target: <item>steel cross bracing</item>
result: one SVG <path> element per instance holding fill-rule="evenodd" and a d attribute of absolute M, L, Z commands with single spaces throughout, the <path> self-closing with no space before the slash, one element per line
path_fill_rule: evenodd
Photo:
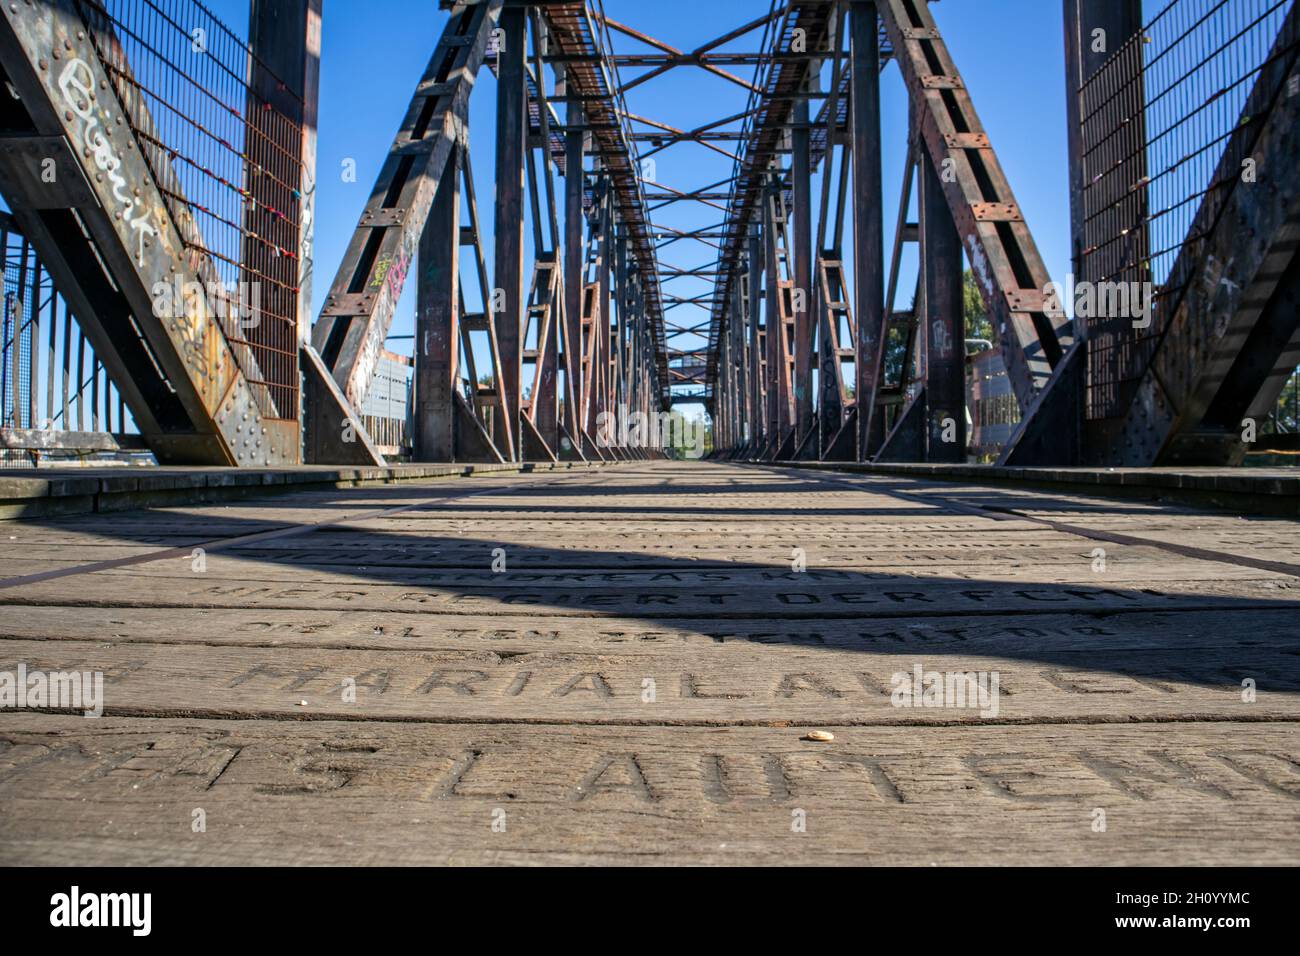
<path fill-rule="evenodd" d="M 1065 0 L 1076 278 L 1099 290 L 1080 337 L 1051 281 L 969 93 L 925 0 L 843 0 L 774 6 L 737 163 L 719 244 L 705 392 L 719 433 L 717 447 L 738 458 L 966 461 L 968 417 L 981 429 L 990 408 L 1008 415 L 988 370 L 995 369 L 1015 413 L 996 442 L 1002 463 L 1229 464 L 1242 460 L 1251 424 L 1268 418 L 1300 359 L 1295 246 L 1297 180 L 1284 158 L 1296 141 L 1297 10 L 1292 0 L 1247 0 L 1206 10 L 1190 0 L 1171 0 L 1145 25 L 1139 0 Z M 880 86 L 876 77 L 890 59 L 900 68 L 910 105 L 904 176 L 888 263 L 882 237 Z M 968 395 L 967 342 L 963 260 L 968 264 L 997 349 L 971 368 L 985 379 Z M 900 262 L 914 254 L 919 266 L 911 307 L 899 308 Z M 809 299 L 809 313 L 788 309 L 787 247 L 793 252 L 794 289 Z M 1123 311 L 1145 284 L 1156 288 L 1146 318 Z M 820 216 L 810 208 L 809 172 L 822 167 Z M 854 232 L 851 264 L 840 247 L 846 220 Z M 1087 43 L 1100 30 L 1116 42 L 1102 52 Z M 822 61 L 789 56 L 798 39 Z M 1240 171 L 1269 170 L 1263 189 Z M 808 100 L 822 102 L 810 125 Z M 789 242 L 785 209 L 797 227 Z"/>
<path fill-rule="evenodd" d="M 698 70 L 701 78 L 717 86 L 742 88 L 752 98 L 758 88 L 725 66 L 758 66 L 763 56 L 719 49 L 769 26 L 773 15 L 768 12 L 686 51 L 637 29 L 636 25 L 604 18 L 605 26 L 623 42 L 648 47 L 648 51 L 615 53 L 614 61 L 630 68 L 647 68 L 642 72 L 624 77 L 623 93 L 639 90 L 637 96 L 650 96 L 641 89 L 673 69 L 689 67 Z M 645 145 L 640 156 L 645 165 L 665 151 L 681 145 L 694 146 L 732 162 L 738 158 L 731 145 L 746 136 L 739 126 L 750 113 L 746 109 L 688 127 L 671 123 L 656 107 L 652 116 L 649 109 L 626 114 L 634 126 L 633 139 Z M 717 251 L 720 226 L 681 229 L 664 221 L 667 214 L 685 208 L 725 212 L 733 176 L 685 189 L 658 181 L 651 174 L 642 171 L 655 220 L 653 228 L 660 249 L 682 242 L 700 244 Z M 670 402 L 706 400 L 707 322 L 677 317 L 666 322 L 669 366 Z M 715 267 L 702 265 L 686 267 L 664 262 L 658 276 L 664 286 L 675 280 L 698 280 L 711 283 L 721 274 Z M 663 295 L 665 311 L 711 308 L 714 292 Z"/>
<path fill-rule="evenodd" d="M 664 322 L 655 251 L 637 157 L 599 3 L 528 4 L 488 0 L 446 5 L 451 15 L 365 210 L 313 334 L 314 343 L 351 408 L 357 408 L 367 392 L 418 244 L 438 266 L 419 270 L 422 289 L 417 322 L 416 457 L 522 459 L 619 455 L 596 447 L 600 416 L 624 404 L 647 413 L 666 404 L 669 380 Z M 483 64 L 490 65 L 497 82 L 494 274 L 488 278 L 471 181 L 466 180 L 466 202 L 448 195 L 435 222 L 429 217 L 443 189 L 456 190 L 448 169 L 469 170 L 468 98 Z M 344 418 L 313 420 L 316 455 L 324 461 L 367 451 L 351 413 Z M 460 236 L 458 246 L 472 250 L 481 309 L 466 312 L 456 253 L 429 231 Z M 528 290 L 523 277 L 525 202 L 531 212 L 534 271 Z M 487 374 L 479 376 L 470 333 L 486 333 Z M 458 216 L 463 204 L 473 221 L 462 229 Z M 562 195 L 554 183 L 553 172 L 566 177 Z M 432 378 L 417 371 L 425 354 Z M 318 406 L 335 414 L 338 403 Z M 555 104 L 566 108 L 562 123 Z"/>
<path fill-rule="evenodd" d="M 1036 401 L 1071 342 L 1069 323 L 1043 306 L 1047 274 L 974 106 L 924 0 L 849 0 L 837 3 L 794 3 L 775 13 L 764 51 L 768 54 L 738 159 L 718 261 L 717 293 L 712 304 L 708 377 L 710 384 L 736 379 L 734 370 L 719 370 L 722 359 L 765 378 L 743 398 L 733 387 L 714 415 L 748 417 L 727 431 L 750 436 L 734 453 L 775 458 L 859 458 L 930 455 L 929 441 L 939 442 L 940 422 L 953 423 L 958 455 L 964 446 L 961 273 L 963 250 L 972 263 L 1018 402 L 1025 410 Z M 879 179 L 881 145 L 878 72 L 891 60 L 900 67 L 911 104 L 907 172 L 886 290 Z M 755 335 L 737 335 L 741 276 L 754 285 L 765 270 L 768 304 L 759 323 L 766 360 L 756 364 L 744 354 L 755 347 Z M 893 307 L 902 243 L 918 243 L 922 274 L 913 308 L 899 312 Z M 810 172 L 822 165 L 822 190 L 815 247 L 811 240 Z M 792 278 L 785 276 L 783 209 L 790 207 L 796 225 Z M 839 243 L 848 217 L 855 232 L 851 289 Z M 795 308 L 792 337 L 771 334 L 791 322 L 783 306 L 790 281 L 805 308 Z M 917 169 L 922 173 L 921 219 L 907 222 L 909 197 Z M 766 261 L 759 270 L 746 263 L 756 230 Z M 780 54 L 798 48 L 817 52 L 820 60 L 794 59 Z M 767 402 L 765 419 L 752 413 L 757 397 Z M 855 369 L 851 396 L 844 369 L 850 361 Z M 951 458 L 954 449 L 934 444 L 933 454 Z M 815 119 L 809 122 L 811 99 L 822 100 Z M 772 212 L 764 208 L 763 196 L 779 196 Z"/>
<path fill-rule="evenodd" d="M 191 12 L 214 36 L 211 58 L 189 71 L 165 52 L 193 40 L 183 28 L 154 8 L 134 9 L 114 0 L 23 0 L 0 10 L 0 57 L 8 89 L 0 110 L 0 185 L 22 232 L 31 242 L 119 393 L 149 448 L 163 462 L 232 465 L 290 464 L 300 462 L 298 320 L 302 267 L 301 228 L 311 171 L 302 131 L 315 105 L 307 95 L 316 3 L 304 3 L 272 19 L 255 10 L 253 47 L 229 33 L 220 33 L 205 9 Z M 259 305 L 242 301 L 230 288 L 236 282 L 262 288 Z M 298 42 L 277 44 L 285 28 Z"/>

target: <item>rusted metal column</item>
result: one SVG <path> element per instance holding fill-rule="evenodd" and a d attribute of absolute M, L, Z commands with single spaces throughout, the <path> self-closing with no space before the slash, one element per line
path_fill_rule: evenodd
<path fill-rule="evenodd" d="M 617 305 L 611 326 L 610 361 L 613 382 L 611 398 L 611 405 L 616 408 L 627 405 L 627 389 L 625 371 L 626 354 L 624 346 L 627 327 L 631 316 L 629 296 L 627 243 L 625 231 L 621 227 L 615 237 L 614 276 L 614 297 Z"/>
<path fill-rule="evenodd" d="M 567 106 L 564 242 L 565 339 L 563 348 L 566 384 L 565 393 L 565 422 L 574 442 L 581 444 L 581 432 L 585 424 L 579 415 L 584 402 L 582 374 L 582 310 L 584 275 L 584 244 L 585 218 L 583 212 L 584 175 L 584 115 L 579 101 L 570 100 Z"/>
<path fill-rule="evenodd" d="M 791 249 L 794 260 L 793 274 L 795 290 L 793 301 L 795 363 L 793 377 L 795 412 L 796 448 L 812 427 L 813 403 L 812 379 L 815 357 L 813 352 L 812 271 L 812 223 L 809 112 L 808 99 L 800 99 L 795 107 L 792 137 L 792 178 L 794 209 Z"/>
<path fill-rule="evenodd" d="M 745 312 L 741 310 L 740 297 L 740 289 L 733 287 L 731 307 L 731 365 L 732 372 L 731 385 L 731 408 L 729 408 L 729 424 L 726 450 L 730 451 L 740 444 L 745 425 Z"/>
<path fill-rule="evenodd" d="M 719 447 L 725 447 L 728 440 L 730 422 L 732 377 L 730 364 L 731 360 L 731 348 L 730 335 L 721 335 L 718 344 L 719 361 L 718 368 L 718 376 L 715 388 L 714 401 L 716 433 Z"/>
<path fill-rule="evenodd" d="M 747 361 L 745 317 L 740 287 L 740 283 L 734 283 L 732 293 L 730 330 L 731 328 L 733 376 L 732 389 L 733 394 L 731 411 L 732 425 L 729 451 L 743 442 L 746 413 L 747 389 L 746 381 Z"/>
<path fill-rule="evenodd" d="M 606 178 L 605 189 L 607 198 L 602 210 L 598 257 L 599 263 L 597 279 L 599 302 L 599 322 L 593 333 L 597 338 L 596 363 L 596 375 L 600 378 L 597 388 L 598 405 L 597 412 L 617 412 L 613 407 L 610 354 L 612 320 L 611 273 L 613 248 L 612 235 L 614 224 L 612 180 Z M 621 428 L 616 430 L 615 435 L 621 434 Z"/>
<path fill-rule="evenodd" d="M 539 338 L 537 360 L 539 366 L 536 393 L 531 396 L 533 421 L 539 435 L 548 448 L 553 452 L 559 448 L 558 397 L 557 388 L 558 366 L 558 339 L 560 335 L 561 305 L 558 295 L 552 296 L 548 290 L 541 299 L 549 303 L 545 329 L 541 328 L 540 320 L 537 334 Z M 539 257 L 544 256 L 553 260 L 555 253 L 539 253 Z M 554 289 L 558 292 L 560 287 L 556 285 Z"/>
<path fill-rule="evenodd" d="M 415 345 L 414 428 L 413 443 L 414 458 L 418 461 L 448 462 L 456 460 L 454 436 L 454 393 L 458 371 L 459 341 L 459 207 L 461 150 L 457 149 L 448 163 L 420 238 L 418 258 Z"/>
<path fill-rule="evenodd" d="M 784 437 L 781 426 L 781 406 L 784 398 L 781 388 L 782 369 L 781 338 L 785 333 L 781 325 L 779 276 L 780 272 L 777 257 L 778 233 L 773 217 L 772 194 L 780 189 L 769 181 L 764 188 L 763 216 L 764 226 L 763 241 L 767 276 L 765 311 L 765 334 L 766 368 L 765 381 L 767 393 L 765 435 L 768 448 L 774 455 Z M 776 202 L 782 201 L 778 194 Z"/>
<path fill-rule="evenodd" d="M 245 117 L 248 127 L 245 147 L 250 173 L 246 178 L 248 197 L 244 212 L 245 241 L 242 246 L 240 278 L 247 290 L 257 290 L 243 301 L 257 304 L 256 322 L 242 332 L 247 341 L 260 347 L 257 354 L 261 377 L 277 383 L 298 382 L 298 344 L 306 340 L 310 331 L 312 247 L 321 17 L 321 0 L 290 0 L 286 2 L 252 1 L 249 22 L 249 86 Z M 301 391 L 280 386 L 269 391 L 280 418 L 301 420 Z M 298 258 L 277 254 L 282 247 Z"/>
<path fill-rule="evenodd" d="M 737 381 L 735 446 L 744 442 L 749 420 L 750 389 L 749 385 L 750 363 L 747 316 L 745 310 L 745 301 L 742 295 L 740 283 L 735 283 L 734 290 L 735 335 L 737 346 L 735 360 L 737 364 Z"/>
<path fill-rule="evenodd" d="M 963 305 L 962 247 L 959 235 L 932 161 L 928 154 L 923 154 L 921 192 L 922 265 L 925 285 L 924 295 L 926 358 L 926 459 L 932 462 L 964 462 L 966 443 L 965 400 L 965 327 Z"/>
<path fill-rule="evenodd" d="M 299 211 L 298 280 L 298 334 L 301 341 L 308 340 L 311 328 L 315 188 L 321 33 L 322 0 L 252 0 L 249 23 L 253 86 L 276 98 L 293 111 L 285 114 L 293 118 L 300 118 L 302 126 L 301 147 L 298 157 L 301 168 L 298 202 Z M 249 117 L 250 126 L 264 120 L 266 111 L 253 111 L 259 115 Z M 251 182 L 256 186 L 264 177 L 257 177 Z M 278 89 L 281 81 L 288 89 Z"/>
<path fill-rule="evenodd" d="M 523 183 L 526 135 L 525 38 L 525 11 L 524 7 L 508 6 L 502 10 L 498 26 L 502 30 L 498 60 L 495 207 L 494 241 L 495 245 L 493 302 L 489 303 L 495 327 L 502 368 L 502 380 L 497 385 L 512 437 L 511 460 L 522 461 L 522 442 L 519 422 L 521 408 L 523 276 Z"/>
<path fill-rule="evenodd" d="M 1068 133 L 1071 234 L 1071 270 L 1076 281 L 1147 281 L 1150 277 L 1147 196 L 1145 188 L 1132 188 L 1147 179 L 1145 90 L 1142 76 L 1143 44 L 1133 40 L 1143 29 L 1141 0 L 1064 0 L 1067 129 Z M 1067 411 L 1076 421 L 1084 461 L 1099 460 L 1093 455 L 1117 443 L 1114 403 L 1117 393 L 1103 385 L 1093 392 L 1091 382 L 1107 383 L 1129 372 L 1120 365 L 1129 355 L 1139 359 L 1141 352 L 1131 341 L 1143 337 L 1122 317 L 1076 318 L 1073 332 L 1088 351 L 1082 373 L 1074 375 L 1077 408 Z M 1113 243 L 1087 257 L 1084 250 L 1099 243 L 1089 236 L 1086 191 L 1103 174 L 1106 178 L 1092 188 L 1115 197 L 1113 212 L 1094 219 L 1093 230 L 1117 220 L 1131 230 L 1123 243 Z M 1117 54 L 1122 58 L 1108 68 L 1103 89 L 1090 85 L 1092 103 L 1108 102 L 1100 117 L 1091 121 L 1092 137 L 1085 128 L 1084 85 L 1105 63 Z M 1112 131 L 1102 149 L 1096 143 L 1107 114 L 1126 117 L 1121 133 Z M 1063 447 L 1056 450 L 1057 461 L 1072 461 L 1071 448 Z M 1051 429 L 1064 438 L 1065 429 Z"/>
<path fill-rule="evenodd" d="M 749 327 L 751 335 L 751 400 L 749 424 L 750 428 L 749 440 L 757 445 L 766 434 L 765 389 L 763 379 L 764 345 L 760 329 L 760 306 L 764 269 L 760 227 L 756 224 L 750 227 L 748 259 L 749 277 L 747 306 Z"/>
<path fill-rule="evenodd" d="M 1082 126 L 1082 111 L 1079 93 L 1085 81 L 1133 36 L 1142 30 L 1142 0 L 1064 0 L 1067 129 L 1068 133 L 1072 259 L 1072 267 L 1076 277 L 1083 277 L 1081 254 L 1085 244 L 1083 238 L 1084 220 L 1082 193 L 1089 180 L 1083 153 L 1085 147 Z M 1142 99 L 1140 80 L 1133 89 L 1119 93 L 1133 106 L 1140 106 Z M 1135 69 L 1140 70 L 1141 62 L 1134 62 Z M 1138 181 L 1125 178 L 1126 183 Z"/>
<path fill-rule="evenodd" d="M 872 0 L 850 0 L 850 20 L 852 79 L 850 130 L 853 166 L 854 284 L 854 312 L 856 319 L 855 365 L 858 437 L 857 460 L 866 460 L 883 441 L 883 419 L 875 413 L 874 404 L 878 384 L 877 351 L 884 333 L 883 213 L 880 126 L 879 47 L 877 4 Z"/>

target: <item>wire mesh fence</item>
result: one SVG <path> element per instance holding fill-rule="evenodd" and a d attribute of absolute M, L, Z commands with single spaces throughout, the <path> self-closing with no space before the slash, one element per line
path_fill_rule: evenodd
<path fill-rule="evenodd" d="M 113 450 L 138 431 L 122 398 L 38 256 L 11 216 L 0 212 L 0 271 L 3 277 L 0 346 L 0 467 L 29 467 L 44 459 L 75 457 Z"/>
<path fill-rule="evenodd" d="M 208 309 L 216 316 L 265 415 L 275 419 L 296 420 L 299 406 L 298 301 L 301 188 L 302 100 L 250 51 L 248 44 L 198 0 L 77 0 L 82 15 L 91 30 L 101 62 L 115 82 L 117 95 L 199 276 Z"/>
<path fill-rule="evenodd" d="M 1183 253 L 1186 242 L 1211 232 L 1232 189 L 1243 178 L 1251 148 L 1274 100 L 1289 85 L 1284 66 L 1294 60 L 1298 38 L 1292 0 L 1162 0 L 1140 32 L 1123 44 L 1079 89 L 1085 175 L 1083 194 L 1084 242 L 1077 279 L 1096 291 L 1091 314 L 1080 316 L 1089 340 L 1086 411 L 1089 420 L 1122 415 L 1198 263 Z"/>

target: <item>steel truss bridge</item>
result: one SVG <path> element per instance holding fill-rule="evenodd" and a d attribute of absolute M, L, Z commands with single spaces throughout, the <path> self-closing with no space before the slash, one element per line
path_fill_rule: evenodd
<path fill-rule="evenodd" d="M 3 7 L 0 185 L 13 216 L 6 219 L 6 349 L 5 444 L 12 452 L 145 447 L 162 463 L 256 466 L 306 463 L 609 460 L 659 453 L 597 439 L 601 413 L 657 414 L 680 402 L 703 402 L 712 420 L 714 454 L 753 460 L 961 462 L 974 455 L 1012 465 L 1233 464 L 1244 456 L 1243 421 L 1266 421 L 1297 364 L 1295 113 L 1296 9 L 1287 1 L 1146 4 L 1133 0 L 1071 0 L 1065 3 L 1073 286 L 1098 293 L 1085 310 L 1054 286 L 992 143 L 926 0 L 774 0 L 767 12 L 686 51 L 606 16 L 599 1 L 443 3 L 446 22 L 331 282 L 320 282 L 313 250 L 320 2 L 253 2 L 247 37 L 238 35 L 195 0 L 25 0 Z M 690 129 L 628 110 L 626 93 L 682 70 L 745 92 L 746 107 Z M 905 174 L 893 199 L 882 186 L 881 74 L 898 69 L 908 95 Z M 645 175 L 654 156 L 676 146 L 727 157 L 732 174 L 711 184 L 659 184 Z M 388 350 L 395 309 L 409 284 L 417 300 L 413 356 Z M 495 130 L 470 130 L 468 105 L 484 69 L 495 74 Z M 972 276 L 989 341 L 975 363 L 962 270 Z M 469 150 L 490 131 L 496 182 L 475 184 Z M 680 230 L 670 214 L 688 204 L 718 212 L 717 225 Z M 399 413 L 374 412 L 376 381 L 405 392 Z M 674 267 L 665 258 L 702 243 L 710 262 Z M 197 23 L 208 44 L 200 61 L 186 55 Z M 684 279 L 706 283 L 704 294 L 672 294 Z"/>
<path fill-rule="evenodd" d="M 679 46 L 644 31 L 643 3 L 551 0 L 408 4 L 438 35 L 390 142 L 366 144 L 379 168 L 339 262 L 322 260 L 316 133 L 330 0 L 250 0 L 247 24 L 222 21 L 204 0 L 1 0 L 0 5 L 0 323 L 0 860 L 13 864 L 886 864 L 1293 865 L 1300 856 L 1300 472 L 1295 469 L 1300 261 L 1300 17 L 1295 0 L 1064 0 L 1064 82 L 1000 63 L 997 82 L 1061 84 L 1064 116 L 1023 116 L 1024 136 L 1058 122 L 1068 134 L 1070 276 L 1050 275 L 1000 156 L 940 27 L 950 5 L 995 11 L 1002 0 L 759 0 L 707 4 L 729 30 Z M 691 402 L 706 407 L 711 433 L 671 426 Z M 65 699 L 81 676 L 104 684 L 98 702 Z M 655 0 L 682 15 L 684 35 L 700 0 Z"/>

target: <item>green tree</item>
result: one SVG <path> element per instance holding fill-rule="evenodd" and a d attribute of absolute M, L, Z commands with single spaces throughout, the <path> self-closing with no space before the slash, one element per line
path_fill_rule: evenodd
<path fill-rule="evenodd" d="M 988 317 L 973 271 L 968 268 L 963 273 L 963 300 L 967 339 L 984 339 L 991 342 L 995 341 L 991 322 Z"/>
<path fill-rule="evenodd" d="M 1264 433 L 1285 434 L 1293 434 L 1300 433 L 1300 369 L 1296 369 L 1291 375 L 1279 396 L 1273 413 L 1261 429 Z"/>

